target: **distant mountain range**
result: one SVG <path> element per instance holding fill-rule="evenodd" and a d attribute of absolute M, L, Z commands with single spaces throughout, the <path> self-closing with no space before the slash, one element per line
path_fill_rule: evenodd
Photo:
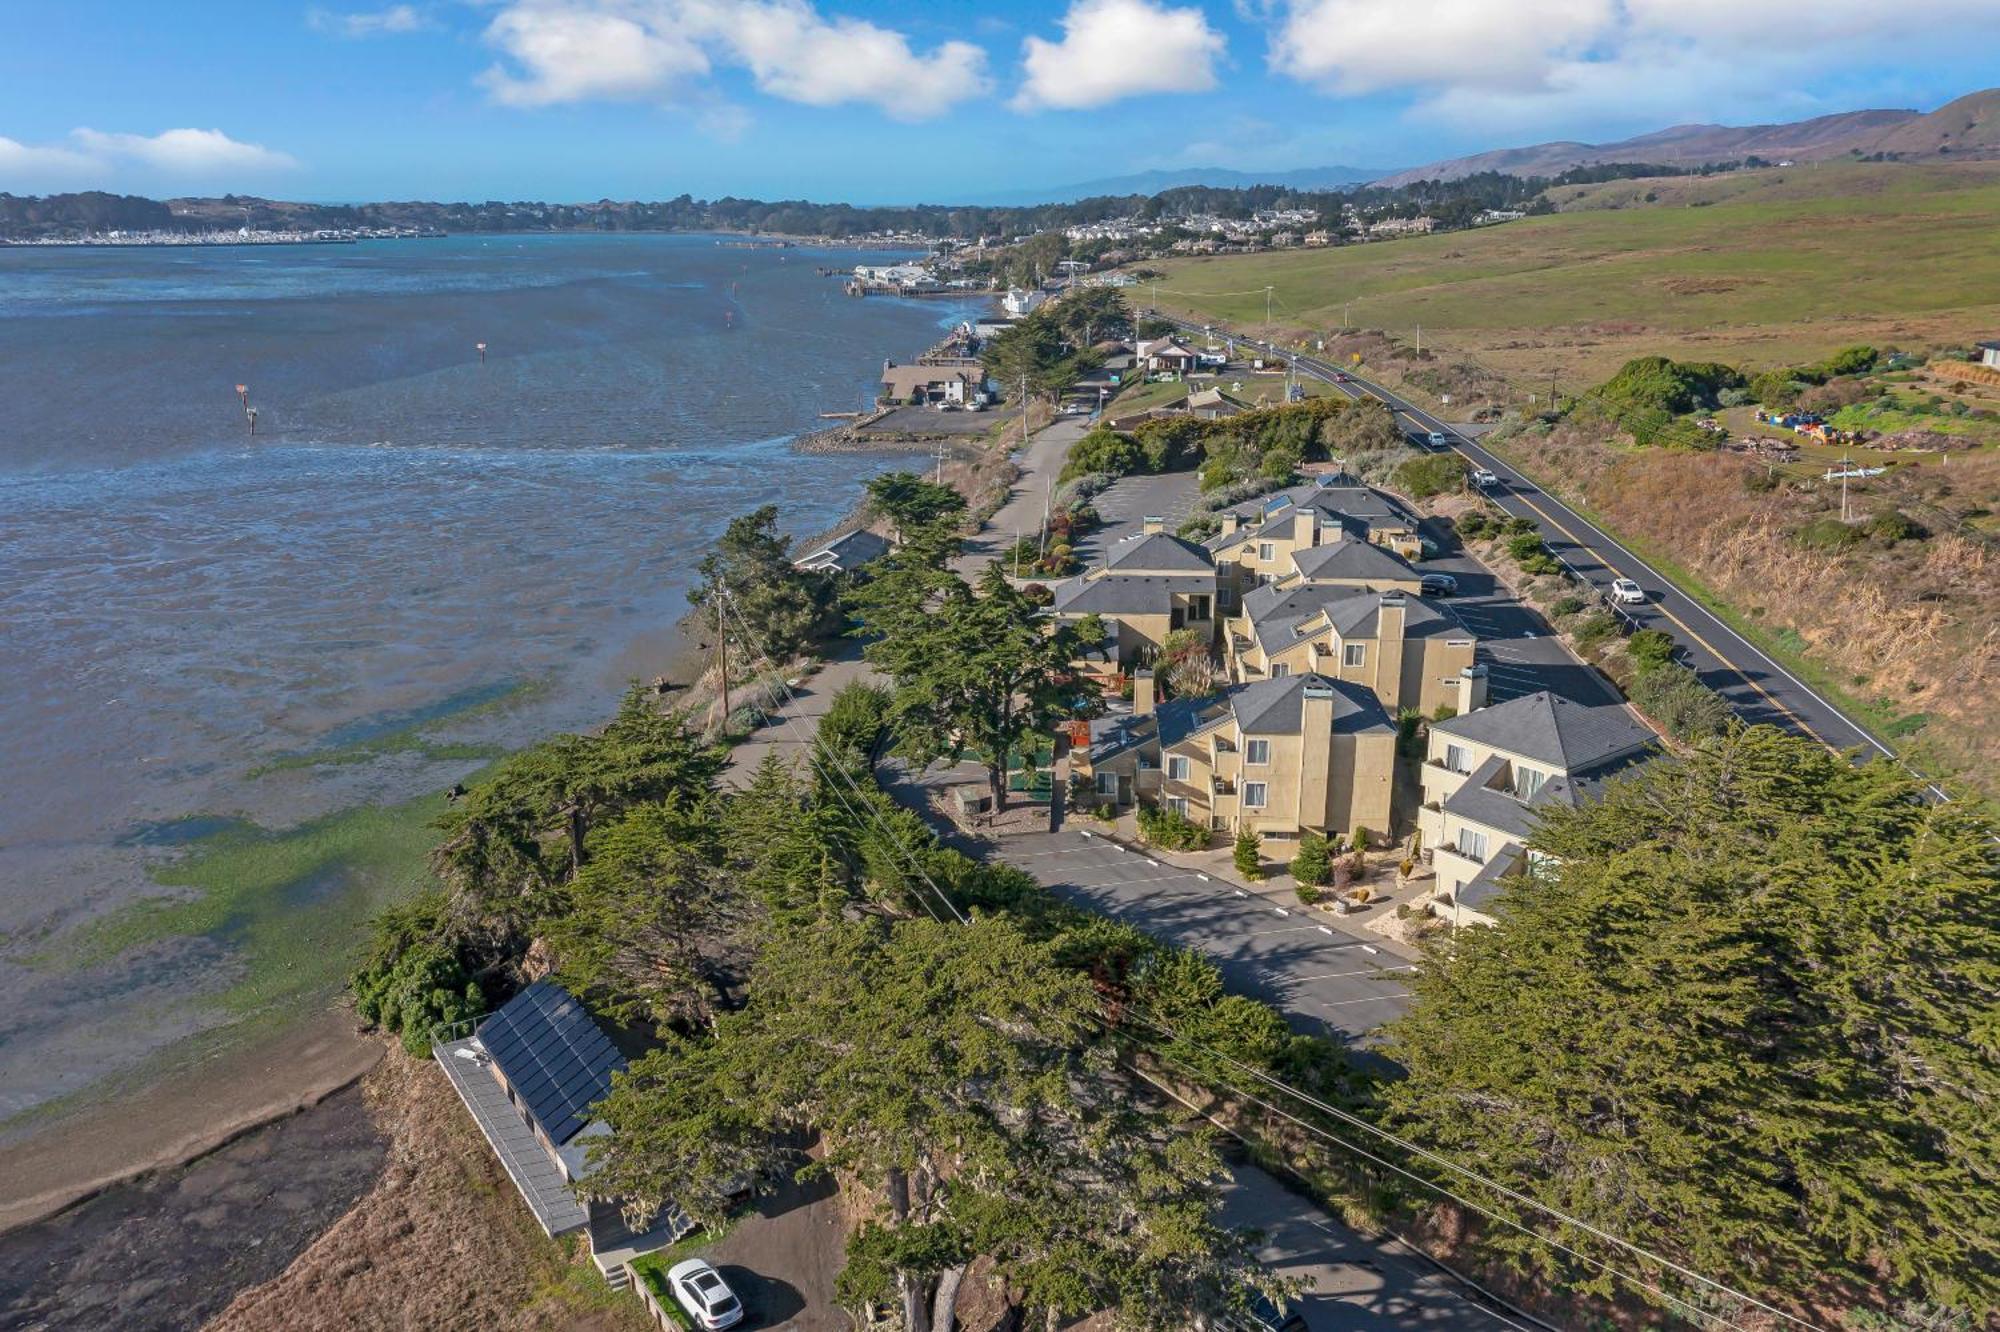
<path fill-rule="evenodd" d="M 1086 198 L 1136 195 L 1151 196 L 1173 188 L 1196 186 L 1224 189 L 1272 186 L 1297 190 L 1331 190 L 1372 181 L 1383 175 L 1382 169 L 1342 166 L 1329 166 L 1275 171 L 1250 171 L 1222 168 L 1196 168 L 1150 171 L 1086 181 L 1058 187 L 1014 191 L 982 197 L 972 202 L 989 205 L 1010 206 L 1072 202 Z"/>
<path fill-rule="evenodd" d="M 1486 171 L 1523 176 L 1553 176 L 1572 167 L 1611 162 L 1646 163 L 1689 167 L 1756 156 L 1768 160 L 1813 160 L 1878 154 L 1911 158 L 2000 156 L 2000 88 L 1966 95 L 1928 114 L 1906 109 L 1849 111 L 1791 123 L 1735 127 L 1707 124 L 1682 125 L 1610 143 L 1563 141 L 1494 150 L 1402 170 L 1378 178 L 1374 183 L 1393 186 L 1429 179 L 1451 179 Z"/>

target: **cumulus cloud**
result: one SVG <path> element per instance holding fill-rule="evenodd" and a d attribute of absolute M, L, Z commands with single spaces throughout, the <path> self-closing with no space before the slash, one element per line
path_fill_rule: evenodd
<path fill-rule="evenodd" d="M 58 143 L 35 145 L 0 136 L 0 176 L 49 188 L 102 183 L 115 177 L 136 173 L 164 181 L 230 179 L 288 169 L 298 165 L 290 155 L 258 145 L 238 141 L 215 129 L 171 129 L 155 135 L 107 132 L 79 127 Z"/>
<path fill-rule="evenodd" d="M 317 31 L 354 39 L 382 35 L 415 32 L 429 25 L 424 16 L 413 5 L 399 4 L 377 11 L 337 12 L 314 8 L 308 12 L 307 23 Z"/>
<path fill-rule="evenodd" d="M 1905 60 L 1953 56 L 1974 33 L 2000 31 L 2000 12 L 1984 0 L 1930 0 L 1922 24 L 1877 0 L 1512 0 L 1503 5 L 1484 0 L 1289 0 L 1272 25 L 1268 60 L 1276 71 L 1341 95 L 1408 90 L 1418 96 L 1413 113 L 1422 119 L 1474 123 L 1486 131 L 1556 127 L 1593 120 L 1630 123 L 1659 115 L 1708 119 L 1783 106 L 1804 115 L 1822 111 L 1810 75 L 1842 60 L 1867 64 L 1871 53 L 1894 52 Z"/>
<path fill-rule="evenodd" d="M 859 19 L 823 16 L 804 0 L 512 0 L 490 22 L 485 36 L 505 57 L 482 77 L 495 99 L 514 105 L 545 105 L 590 99 L 676 101 L 719 65 L 743 68 L 765 94 L 808 105 L 871 104 L 900 119 L 927 118 L 988 89 L 984 51 L 974 44 L 953 40 L 919 52 L 902 33 Z"/>
<path fill-rule="evenodd" d="M 1074 0 L 1061 22 L 1064 37 L 1056 43 L 1033 35 L 1023 41 L 1024 82 L 1014 102 L 1017 109 L 1094 107 L 1139 94 L 1201 92 L 1216 87 L 1215 61 L 1224 53 L 1225 38 L 1211 27 L 1200 8 L 1171 8 L 1145 0 Z"/>

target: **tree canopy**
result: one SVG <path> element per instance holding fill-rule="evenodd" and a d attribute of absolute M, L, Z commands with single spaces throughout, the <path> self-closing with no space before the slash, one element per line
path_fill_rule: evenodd
<path fill-rule="evenodd" d="M 1548 812 L 1533 840 L 1537 867 L 1498 900 L 1498 928 L 1462 930 L 1416 974 L 1412 1012 L 1392 1027 L 1388 1050 L 1409 1072 L 1386 1092 L 1393 1122 L 1414 1137 L 1533 1197 L 1724 1280 L 1792 1302 L 1919 1299 L 1991 1313 L 2000 1303 L 2000 885 L 1987 811 L 1926 800 L 1918 782 L 1887 761 L 1857 766 L 1808 740 L 1740 725 L 1610 788 L 1600 803 Z M 1545 1266 L 1557 1266 L 1547 1250 L 1497 1230 L 1488 1240 Z"/>
<path fill-rule="evenodd" d="M 777 507 L 768 504 L 731 520 L 715 547 L 697 565 L 699 580 L 688 596 L 696 606 L 711 608 L 720 588 L 726 585 L 732 608 L 731 623 L 739 612 L 744 629 L 755 639 L 756 647 L 780 662 L 804 649 L 822 628 L 833 601 L 833 585 L 827 574 L 799 570 L 791 560 L 788 541 L 777 529 Z"/>

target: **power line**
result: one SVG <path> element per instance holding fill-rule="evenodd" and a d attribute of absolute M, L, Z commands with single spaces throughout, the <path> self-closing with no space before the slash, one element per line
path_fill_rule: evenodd
<path fill-rule="evenodd" d="M 767 650 L 757 643 L 740 608 L 726 591 L 722 600 L 734 614 L 746 642 L 775 673 L 788 706 L 780 714 L 804 751 L 808 762 L 852 816 L 859 822 L 862 816 L 841 791 L 833 776 L 843 780 L 883 834 L 947 910 L 960 924 L 970 924 L 970 919 L 935 882 L 848 773 L 827 755 L 822 764 L 816 740 L 808 738 L 802 733 L 792 712 L 799 700 Z M 917 892 L 911 893 L 933 918 L 942 921 Z"/>
<path fill-rule="evenodd" d="M 1462 1176 L 1530 1208 L 1700 1284 L 1716 1292 L 1735 1298 L 1811 1332 L 1824 1332 L 1815 1325 L 1632 1242 L 1568 1214 L 1349 1112 L 1326 1102 L 1267 1073 L 1182 1034 L 1139 1007 L 1127 1005 L 1140 1020 L 1176 1040 L 1181 1040 L 1268 1085 L 1283 1091 L 1318 1110 Z"/>
<path fill-rule="evenodd" d="M 1216 1083 L 1269 1112 L 1364 1159 L 1393 1172 L 1592 1267 L 1625 1282 L 1695 1316 L 1735 1329 L 1739 1325 L 1717 1314 L 1710 1313 L 1645 1280 L 1588 1255 L 1451 1190 L 1433 1180 L 1426 1179 L 1276 1105 L 1223 1078 L 1191 1068 L 1185 1061 L 1177 1061 L 1156 1043 L 1140 1040 L 1169 1064 L 1201 1081 Z M 1113 1032 L 1122 1031 L 1106 1018 L 1099 1018 Z"/>

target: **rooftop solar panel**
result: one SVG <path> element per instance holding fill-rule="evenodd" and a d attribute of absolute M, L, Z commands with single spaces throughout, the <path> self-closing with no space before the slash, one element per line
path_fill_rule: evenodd
<path fill-rule="evenodd" d="M 609 1092 L 612 1073 L 625 1067 L 625 1061 L 581 1003 L 560 986 L 545 980 L 536 982 L 505 1005 L 479 1028 L 478 1038 L 526 1108 L 554 1144 L 563 1145 L 588 1123 L 590 1107 Z"/>

